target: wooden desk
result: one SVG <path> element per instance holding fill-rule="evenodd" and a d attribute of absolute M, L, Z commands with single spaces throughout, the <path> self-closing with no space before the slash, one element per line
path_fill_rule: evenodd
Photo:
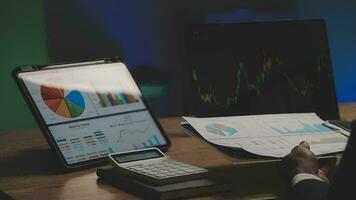
<path fill-rule="evenodd" d="M 45 140 L 38 129 L 0 133 L 0 190 L 4 191 L 16 199 L 37 200 L 41 200 L 74 199 L 78 200 L 117 199 L 139 199 L 135 196 L 127 193 L 113 187 L 97 183 L 96 167 L 77 171 L 69 171 L 62 168 L 59 162 L 49 148 Z M 233 165 L 229 158 L 198 138 L 190 136 L 187 130 L 179 126 L 180 118 L 175 117 L 171 118 L 166 118 L 159 120 L 172 141 L 172 146 L 168 153 L 172 158 L 207 168 L 224 170 L 224 178 L 229 184 L 234 185 L 236 189 L 230 193 L 222 194 L 206 197 L 200 197 L 196 199 L 224 199 L 228 198 L 249 199 L 257 199 L 260 197 L 274 197 L 285 195 L 286 187 L 281 180 L 278 169 L 274 163 L 245 164 Z M 344 104 L 339 106 L 342 118 L 350 120 L 356 116 L 356 104 Z"/>
<path fill-rule="evenodd" d="M 356 103 L 342 103 L 344 104 L 339 104 L 339 110 L 341 119 L 349 121 L 356 120 Z"/>

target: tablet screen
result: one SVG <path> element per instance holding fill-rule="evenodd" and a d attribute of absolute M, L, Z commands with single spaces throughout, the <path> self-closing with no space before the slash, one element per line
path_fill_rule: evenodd
<path fill-rule="evenodd" d="M 118 152 L 157 146 L 167 145 L 168 141 L 151 115 L 144 102 L 140 91 L 123 62 L 103 64 L 90 65 L 77 67 L 65 67 L 48 69 L 36 71 L 19 73 L 18 76 L 23 82 L 34 103 L 41 115 L 51 135 L 51 138 L 59 150 L 68 165 L 99 159 L 106 156 L 110 153 Z"/>

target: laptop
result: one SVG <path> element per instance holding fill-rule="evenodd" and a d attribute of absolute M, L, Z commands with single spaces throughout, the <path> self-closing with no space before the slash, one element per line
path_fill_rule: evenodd
<path fill-rule="evenodd" d="M 170 146 L 170 141 L 158 121 L 153 115 L 135 81 L 126 67 L 125 63 L 115 58 L 106 59 L 42 66 L 29 66 L 16 68 L 12 73 L 42 132 L 50 146 L 61 160 L 64 166 L 70 168 L 75 168 L 87 166 L 106 161 L 108 154 L 152 147 L 156 147 L 166 151 Z"/>
<path fill-rule="evenodd" d="M 187 79 L 185 102 L 187 106 L 186 113 L 200 117 L 239 115 L 314 112 L 323 119 L 339 119 L 339 113 L 327 36 L 324 20 L 318 19 L 311 20 L 298 20 L 217 24 L 194 24 L 187 27 L 185 32 L 186 66 L 185 71 Z"/>

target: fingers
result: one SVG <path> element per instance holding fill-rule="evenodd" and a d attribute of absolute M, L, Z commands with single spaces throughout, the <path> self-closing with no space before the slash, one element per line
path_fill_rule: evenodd
<path fill-rule="evenodd" d="M 319 159 L 319 163 L 320 169 L 325 175 L 330 181 L 334 175 L 335 172 L 337 167 L 337 159 L 338 158 L 335 157 L 331 158 Z"/>
<path fill-rule="evenodd" d="M 306 141 L 301 141 L 299 145 L 309 150 L 310 150 L 310 146 L 308 142 Z"/>
<path fill-rule="evenodd" d="M 330 181 L 329 176 L 328 178 L 328 173 L 322 169 L 319 169 L 318 172 L 318 177 L 322 179 L 324 181 L 329 183 Z"/>
<path fill-rule="evenodd" d="M 319 170 L 319 167 L 318 160 L 315 154 L 310 150 L 310 146 L 308 142 L 304 141 L 303 140 L 300 144 L 294 147 L 289 154 L 286 155 L 282 160 L 282 164 L 287 168 L 286 171 L 289 175 L 290 176 L 286 176 L 290 178 L 299 173 L 306 173 L 313 174 L 320 177 L 324 180 L 328 181 L 327 171 L 323 170 Z"/>
<path fill-rule="evenodd" d="M 302 141 L 298 144 L 300 145 L 295 146 L 291 151 L 291 153 L 295 153 L 301 151 L 303 151 L 304 148 L 310 151 L 310 147 L 309 143 L 305 141 Z"/>

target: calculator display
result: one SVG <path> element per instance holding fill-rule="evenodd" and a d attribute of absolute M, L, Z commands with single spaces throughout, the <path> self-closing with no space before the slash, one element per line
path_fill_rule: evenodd
<path fill-rule="evenodd" d="M 143 151 L 126 153 L 126 154 L 117 155 L 111 156 L 119 163 L 123 163 L 135 161 L 150 159 L 164 157 L 161 153 L 155 150 L 147 150 L 149 151 Z"/>

